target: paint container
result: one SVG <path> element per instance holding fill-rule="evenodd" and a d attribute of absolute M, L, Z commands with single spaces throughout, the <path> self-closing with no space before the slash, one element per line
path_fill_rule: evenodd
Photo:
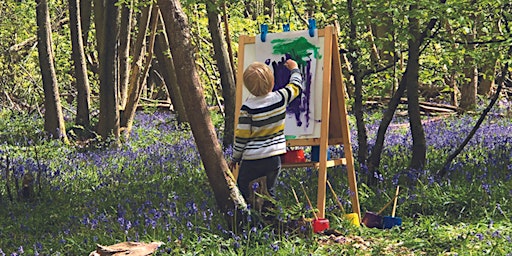
<path fill-rule="evenodd" d="M 371 228 L 382 228 L 383 218 L 382 216 L 377 213 L 371 212 L 366 212 L 362 220 L 362 222 L 366 227 Z"/>
<path fill-rule="evenodd" d="M 395 194 L 393 207 L 391 216 L 385 216 L 383 219 L 383 228 L 385 229 L 389 229 L 395 226 L 401 226 L 402 222 L 402 219 L 398 217 L 395 217 L 396 209 L 397 205 L 397 201 L 399 192 L 399 186 L 397 186 L 396 192 Z"/>
<path fill-rule="evenodd" d="M 317 218 L 319 219 L 314 219 L 312 223 L 314 233 L 320 233 L 328 229 L 329 229 L 329 220 L 324 218 Z"/>
<path fill-rule="evenodd" d="M 299 150 L 291 150 L 287 151 L 284 155 L 281 156 L 281 159 L 282 163 L 301 163 L 306 162 L 305 156 L 304 155 L 304 151 L 301 149 L 297 149 Z"/>
<path fill-rule="evenodd" d="M 360 222 L 358 213 L 351 213 L 349 214 L 345 214 L 343 215 L 345 219 L 349 221 L 350 223 L 351 224 L 356 227 L 360 227 Z"/>
<path fill-rule="evenodd" d="M 312 146 L 311 151 L 311 161 L 314 162 L 319 162 L 320 146 Z M 331 158 L 330 152 L 327 148 L 327 160 L 330 160 Z"/>
<path fill-rule="evenodd" d="M 402 220 L 400 217 L 384 216 L 383 219 L 383 223 L 382 228 L 385 229 L 390 229 L 395 226 L 401 226 L 402 222 Z"/>

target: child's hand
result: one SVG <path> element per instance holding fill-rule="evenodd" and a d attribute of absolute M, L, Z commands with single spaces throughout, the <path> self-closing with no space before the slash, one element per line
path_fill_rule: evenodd
<path fill-rule="evenodd" d="M 293 60 L 292 59 L 288 59 L 285 63 L 284 65 L 290 70 L 297 68 L 298 68 L 298 64 Z"/>

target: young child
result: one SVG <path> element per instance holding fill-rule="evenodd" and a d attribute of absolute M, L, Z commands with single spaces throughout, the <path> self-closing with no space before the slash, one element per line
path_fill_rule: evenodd
<path fill-rule="evenodd" d="M 250 190 L 249 185 L 251 181 L 266 175 L 267 188 L 269 193 L 273 198 L 276 183 L 281 167 L 280 155 L 286 153 L 286 144 L 284 132 L 284 125 L 287 105 L 302 93 L 302 75 L 295 60 L 288 59 L 284 65 L 290 70 L 289 83 L 283 88 L 273 92 L 274 82 L 274 76 L 269 66 L 263 63 L 256 62 L 248 66 L 243 75 L 244 84 L 254 97 L 249 97 L 241 106 L 238 124 L 236 128 L 232 162 L 230 164 L 231 169 L 240 162 L 238 181 L 238 187 L 247 202 Z"/>

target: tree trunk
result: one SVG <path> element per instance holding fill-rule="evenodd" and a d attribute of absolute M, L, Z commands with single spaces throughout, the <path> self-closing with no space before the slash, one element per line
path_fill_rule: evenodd
<path fill-rule="evenodd" d="M 413 141 L 412 150 L 412 157 L 409 168 L 413 169 L 423 169 L 426 159 L 426 141 L 421 119 L 419 103 L 419 60 L 421 41 L 420 42 L 421 34 L 419 28 L 419 19 L 412 15 L 409 19 L 409 32 L 410 38 L 408 44 L 409 49 L 408 54 L 409 56 L 407 64 L 408 69 L 407 76 L 407 87 L 408 111 L 410 127 Z M 413 12 L 418 9 L 418 5 L 410 5 L 410 11 Z"/>
<path fill-rule="evenodd" d="M 90 110 L 90 89 L 85 58 L 81 24 L 81 18 L 79 6 L 80 4 L 80 0 L 69 0 L 70 29 L 72 45 L 72 57 L 76 79 L 77 97 L 77 103 L 76 124 L 87 128 L 90 127 L 90 116 L 89 118 Z"/>
<path fill-rule="evenodd" d="M 172 103 L 175 111 L 177 115 L 177 121 L 180 123 L 188 122 L 183 100 L 181 96 L 180 89 L 177 82 L 176 72 L 171 54 L 169 52 L 170 49 L 169 44 L 167 37 L 167 33 L 164 31 L 157 36 L 155 43 L 155 54 L 159 64 L 158 69 L 162 75 L 164 81 Z"/>
<path fill-rule="evenodd" d="M 36 13 L 37 17 L 38 53 L 39 62 L 42 76 L 43 88 L 45 97 L 44 101 L 45 111 L 45 117 L 44 128 L 54 139 L 61 139 L 67 143 L 67 139 L 65 126 L 60 99 L 55 68 L 54 67 L 54 58 L 52 46 L 52 42 L 50 18 L 48 8 L 48 2 L 45 0 L 37 0 Z"/>
<path fill-rule="evenodd" d="M 99 89 L 100 111 L 98 125 L 98 133 L 105 139 L 112 136 L 117 140 L 119 137 L 120 131 L 119 126 L 120 122 L 119 117 L 119 107 L 117 94 L 116 77 L 116 66 L 115 62 L 116 58 L 117 30 L 117 9 L 114 1 L 109 1 L 95 0 L 94 4 L 97 47 L 98 47 L 99 71 L 100 91 Z"/>
<path fill-rule="evenodd" d="M 457 72 L 457 68 L 460 64 L 460 59 L 457 57 L 455 57 L 451 66 L 448 67 L 448 71 L 449 71 L 445 78 L 445 82 L 451 89 L 450 95 L 451 99 L 451 104 L 456 107 L 460 106 L 459 105 L 459 98 L 460 94 L 457 83 L 457 79 L 458 75 Z M 445 28 L 448 34 L 453 40 L 454 38 L 454 33 L 452 28 L 449 22 L 445 20 Z M 451 46 L 452 51 L 456 51 L 456 50 L 458 46 L 454 42 Z"/>
<path fill-rule="evenodd" d="M 133 1 L 129 1 L 129 3 L 126 3 L 121 6 L 121 13 L 120 17 L 121 19 L 119 41 L 119 52 L 118 56 L 119 60 L 119 88 L 120 108 L 125 109 L 126 102 L 127 100 L 129 80 L 130 68 L 130 63 L 129 59 L 130 55 L 131 31 L 132 25 L 132 19 Z"/>
<path fill-rule="evenodd" d="M 354 22 L 354 9 L 352 0 L 348 0 L 347 5 L 350 23 L 349 26 L 350 28 L 348 45 L 350 54 L 348 54 L 348 58 L 351 64 L 355 90 L 354 91 L 354 109 L 356 121 L 358 144 L 358 154 L 357 158 L 360 166 L 367 166 L 368 143 L 366 127 L 364 119 L 364 113 L 363 94 L 362 86 L 363 88 L 362 72 L 358 57 L 361 56 L 358 51 L 358 49 L 355 45 L 357 38 L 357 32 L 356 25 Z M 369 174 L 368 179 L 369 180 L 373 179 L 373 174 Z"/>
<path fill-rule="evenodd" d="M 146 27 L 151 26 L 151 32 L 145 56 L 146 57 L 144 63 L 142 60 L 142 47 L 140 53 L 134 63 L 134 68 L 130 82 L 128 100 L 122 119 L 121 126 L 126 127 L 124 135 L 127 139 L 131 131 L 133 122 L 140 97 L 143 90 L 145 88 L 149 70 L 151 65 L 153 54 L 154 44 L 156 32 L 159 20 L 159 9 L 156 5 L 151 8 L 151 6 L 146 10 L 151 12 L 149 22 L 150 23 L 140 24 Z M 141 38 L 145 39 L 140 41 L 141 46 L 147 45 L 144 42 L 146 38 L 146 29 L 141 28 L 139 32 L 137 43 Z M 144 66 L 143 72 L 139 72 L 143 64 Z"/>
<path fill-rule="evenodd" d="M 166 28 L 174 32 L 169 39 L 172 54 L 177 74 L 183 74 L 177 77 L 181 90 L 191 129 L 207 175 L 210 185 L 213 190 L 217 204 L 221 212 L 225 214 L 226 219 L 231 227 L 237 226 L 234 219 L 230 217 L 230 213 L 238 209 L 246 209 L 246 204 L 237 187 L 236 182 L 230 171 L 224 158 L 222 150 L 218 142 L 216 134 L 204 97 L 203 91 L 195 64 L 194 57 L 194 51 L 191 41 L 190 31 L 186 17 L 182 10 L 178 0 L 158 0 L 158 3 L 163 13 L 169 14 L 164 16 L 164 20 Z"/>
<path fill-rule="evenodd" d="M 233 71 L 230 64 L 229 57 L 223 38 L 223 34 L 220 25 L 219 14 L 216 5 L 208 1 L 207 4 L 208 26 L 212 38 L 214 49 L 214 58 L 216 61 L 218 70 L 220 75 L 222 90 L 222 96 L 224 100 L 224 111 L 225 115 L 224 120 L 224 129 L 223 146 L 226 148 L 234 143 L 234 127 L 235 105 L 235 92 L 236 88 Z"/>
<path fill-rule="evenodd" d="M 91 19 L 92 7 L 92 1 L 94 0 L 81 0 L 80 3 L 80 14 L 82 34 L 82 38 L 84 46 L 87 45 L 88 41 L 88 35 L 90 28 Z"/>
<path fill-rule="evenodd" d="M 263 14 L 269 18 L 269 23 L 271 23 L 272 24 L 274 20 L 274 12 L 275 0 L 264 0 L 263 3 Z"/>
<path fill-rule="evenodd" d="M 478 68 L 473 57 L 472 58 L 471 53 L 476 49 L 476 45 L 473 44 L 465 45 L 467 54 L 464 55 L 464 68 L 463 68 L 465 76 L 463 77 L 465 78 L 460 87 L 461 97 L 460 104 L 460 108 L 466 111 L 475 109 L 476 105 L 477 94 L 478 80 Z M 467 35 L 467 41 L 471 42 L 475 41 L 476 37 L 476 27 L 477 19 L 475 14 L 471 14 L 470 17 L 474 22 L 473 27 L 471 33 Z M 471 2 L 475 3 L 475 0 Z"/>

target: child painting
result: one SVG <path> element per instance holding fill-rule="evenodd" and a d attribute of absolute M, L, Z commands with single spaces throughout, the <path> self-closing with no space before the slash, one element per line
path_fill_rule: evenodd
<path fill-rule="evenodd" d="M 266 186 L 271 197 L 275 198 L 275 187 L 281 168 L 281 162 L 280 155 L 286 153 L 286 142 L 284 133 L 286 108 L 290 103 L 302 93 L 302 75 L 295 60 L 289 59 L 284 64 L 290 72 L 288 85 L 274 92 L 274 76 L 270 67 L 264 63 L 256 62 L 249 65 L 244 72 L 243 77 L 244 85 L 252 95 L 242 104 L 235 133 L 235 141 L 233 151 L 233 157 L 229 168 L 233 168 L 240 162 L 239 174 L 237 183 L 243 197 L 248 201 L 250 192 L 249 185 L 251 181 L 266 176 Z"/>

